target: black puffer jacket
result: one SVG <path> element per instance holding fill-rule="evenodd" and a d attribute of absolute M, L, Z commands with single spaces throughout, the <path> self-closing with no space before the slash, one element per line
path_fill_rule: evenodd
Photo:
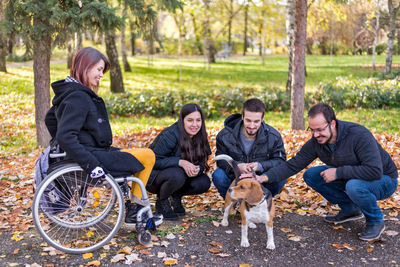
<path fill-rule="evenodd" d="M 48 111 L 45 121 L 50 133 L 56 140 L 60 146 L 67 154 L 69 158 L 77 162 L 86 172 L 90 173 L 95 167 L 100 166 L 115 176 L 128 175 L 143 170 L 143 166 L 135 157 L 128 153 L 122 152 L 118 149 L 111 146 L 112 142 L 112 134 L 107 112 L 103 99 L 101 98 L 89 88 L 79 83 L 60 80 L 51 84 L 55 95 L 52 101 L 53 107 Z"/>
<path fill-rule="evenodd" d="M 148 186 L 152 184 L 159 171 L 171 167 L 179 167 L 179 161 L 181 158 L 180 137 L 179 130 L 177 122 L 162 131 L 155 139 L 149 147 L 154 152 L 156 157 L 156 161 L 147 184 Z M 204 172 L 205 162 L 197 163 L 200 167 L 199 175 Z M 211 155 L 211 150 L 208 144 L 208 155 Z"/>
<path fill-rule="evenodd" d="M 243 123 L 241 114 L 233 114 L 226 119 L 224 125 L 225 127 L 217 134 L 217 148 L 216 155 L 225 154 L 229 155 L 236 161 L 243 163 L 259 162 L 265 171 L 286 161 L 286 155 L 282 138 L 279 132 L 272 127 L 263 122 L 258 130 L 257 135 L 250 152 L 247 157 L 240 140 L 240 133 Z M 221 160 L 216 162 L 218 167 L 225 170 L 230 177 L 234 177 L 233 171 L 229 164 L 225 161 Z"/>
<path fill-rule="evenodd" d="M 397 178 L 398 174 L 396 166 L 390 156 L 375 139 L 371 132 L 359 124 L 337 120 L 337 129 L 338 133 L 334 151 L 331 151 L 328 145 L 320 145 L 314 137 L 306 142 L 298 153 L 284 164 L 270 170 L 266 174 L 271 182 L 276 182 L 291 176 L 306 168 L 314 159 L 318 158 L 327 165 L 337 168 L 336 174 L 337 179 L 344 180 L 354 179 L 371 180 L 377 180 L 381 178 L 383 174 L 387 175 L 393 178 Z"/>

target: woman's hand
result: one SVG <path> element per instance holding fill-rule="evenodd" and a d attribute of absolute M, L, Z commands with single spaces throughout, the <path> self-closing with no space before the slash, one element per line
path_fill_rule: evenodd
<path fill-rule="evenodd" d="M 186 160 L 179 160 L 179 166 L 184 169 L 184 170 L 188 177 L 193 177 L 197 176 L 200 170 L 200 167 L 196 165 L 195 165 L 190 162 Z"/>

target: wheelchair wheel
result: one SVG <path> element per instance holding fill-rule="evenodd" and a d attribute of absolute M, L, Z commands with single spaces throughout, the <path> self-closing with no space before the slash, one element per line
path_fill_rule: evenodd
<path fill-rule="evenodd" d="M 139 231 L 138 235 L 138 239 L 139 243 L 143 245 L 147 245 L 150 244 L 151 240 L 151 233 L 147 230 L 142 230 L 144 231 Z"/>
<path fill-rule="evenodd" d="M 78 254 L 85 253 L 96 250 L 108 243 L 121 227 L 124 216 L 124 200 L 121 190 L 119 186 L 112 177 L 107 175 L 105 179 L 92 179 L 76 164 L 72 163 L 61 166 L 52 171 L 37 189 L 35 195 L 32 207 L 32 214 L 35 225 L 39 233 L 46 242 L 52 246 L 64 252 Z"/>

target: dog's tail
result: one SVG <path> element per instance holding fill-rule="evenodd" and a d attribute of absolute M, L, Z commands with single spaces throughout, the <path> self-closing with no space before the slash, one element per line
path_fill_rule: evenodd
<path fill-rule="evenodd" d="M 226 160 L 233 169 L 235 177 L 235 180 L 238 181 L 241 174 L 241 172 L 236 161 L 234 160 L 229 156 L 225 154 L 220 154 L 215 157 L 214 160 Z"/>

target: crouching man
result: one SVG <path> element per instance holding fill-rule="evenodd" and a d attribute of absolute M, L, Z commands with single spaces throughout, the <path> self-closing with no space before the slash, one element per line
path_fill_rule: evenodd
<path fill-rule="evenodd" d="M 309 168 L 303 176 L 306 183 L 333 204 L 338 204 L 341 210 L 338 214 L 326 216 L 324 220 L 330 223 L 339 223 L 366 218 L 366 229 L 359 235 L 360 240 L 370 241 L 378 239 L 385 228 L 383 220 L 383 214 L 376 201 L 382 200 L 391 196 L 396 190 L 398 183 L 397 179 L 398 175 L 397 168 L 390 156 L 375 139 L 371 132 L 359 124 L 337 120 L 332 107 L 324 103 L 319 103 L 311 108 L 308 113 L 309 130 L 312 134 L 312 138 L 305 143 L 301 149 L 293 158 L 257 177 L 260 182 L 275 183 L 297 173 L 308 166 L 314 159 L 318 158 L 327 165 Z M 246 173 L 241 176 L 246 177 Z"/>

